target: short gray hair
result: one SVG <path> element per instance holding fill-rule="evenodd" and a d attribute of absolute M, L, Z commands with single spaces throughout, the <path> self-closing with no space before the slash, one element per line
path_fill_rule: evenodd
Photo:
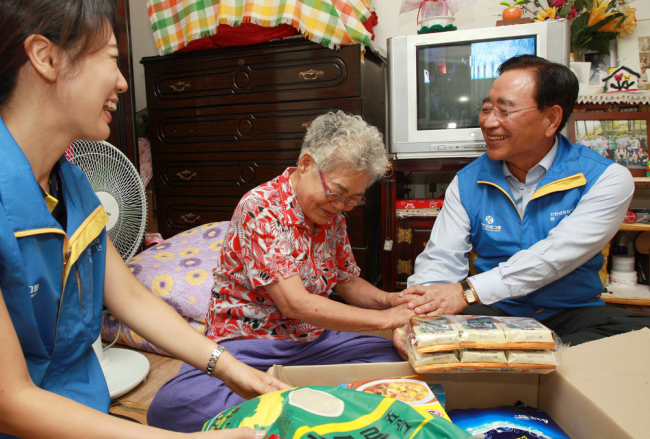
<path fill-rule="evenodd" d="M 328 172 L 340 167 L 364 173 L 370 176 L 370 185 L 386 174 L 388 160 L 382 135 L 377 128 L 364 121 L 360 116 L 348 114 L 342 111 L 325 113 L 313 120 L 305 136 L 300 154 L 301 158 L 307 151 L 311 153 L 319 169 L 324 172 Z"/>

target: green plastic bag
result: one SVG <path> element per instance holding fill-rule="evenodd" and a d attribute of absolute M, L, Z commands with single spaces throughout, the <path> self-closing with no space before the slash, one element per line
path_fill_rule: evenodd
<path fill-rule="evenodd" d="M 244 427 L 267 431 L 267 439 L 462 439 L 471 437 L 467 432 L 444 419 L 416 409 L 407 404 L 392 398 L 336 387 L 310 386 L 272 392 L 245 402 L 223 412 L 205 423 L 202 431 Z"/>

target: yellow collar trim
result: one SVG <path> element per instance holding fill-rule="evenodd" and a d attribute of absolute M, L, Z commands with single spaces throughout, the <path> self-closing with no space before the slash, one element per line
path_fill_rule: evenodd
<path fill-rule="evenodd" d="M 64 285 L 71 268 L 84 250 L 89 246 L 92 241 L 100 235 L 108 221 L 108 216 L 104 208 L 100 205 L 91 213 L 70 238 L 69 248 L 70 254 L 64 272 Z"/>
<path fill-rule="evenodd" d="M 535 199 L 551 193 L 564 191 L 578 187 L 586 185 L 587 181 L 583 173 L 579 173 L 553 182 L 541 187 L 536 190 L 531 199 Z"/>
<path fill-rule="evenodd" d="M 57 199 L 49 194 L 47 194 L 47 195 L 44 199 L 50 213 L 52 213 L 55 208 L 58 204 L 59 203 L 58 199 Z"/>

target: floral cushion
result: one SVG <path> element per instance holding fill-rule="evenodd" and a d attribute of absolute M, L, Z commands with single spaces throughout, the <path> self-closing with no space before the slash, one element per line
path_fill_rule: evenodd
<path fill-rule="evenodd" d="M 199 332 L 204 333 L 205 327 L 205 319 L 211 294 L 213 279 L 211 274 L 223 245 L 223 240 L 229 225 L 229 221 L 205 224 L 180 233 L 169 239 L 142 252 L 131 259 L 127 264 L 135 276 L 146 288 L 172 306 Z M 118 337 L 117 343 L 165 355 L 166 353 L 151 344 L 119 322 L 114 316 L 107 312 L 103 316 L 101 337 L 110 343 Z"/>

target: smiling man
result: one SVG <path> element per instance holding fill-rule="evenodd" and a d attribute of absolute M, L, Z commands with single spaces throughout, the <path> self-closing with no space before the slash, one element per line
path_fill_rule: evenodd
<path fill-rule="evenodd" d="M 600 297 L 603 287 L 600 273 L 606 263 L 602 250 L 619 229 L 635 190 L 630 171 L 582 145 L 575 145 L 559 133 L 566 124 L 578 95 L 578 80 L 567 67 L 534 56 L 526 55 L 509 59 L 500 66 L 499 74 L 488 95 L 478 108 L 480 126 L 487 145 L 487 153 L 459 172 L 446 192 L 445 204 L 435 224 L 425 251 L 416 259 L 415 272 L 408 280 L 408 291 L 422 295 L 408 305 L 418 313 L 517 316 L 534 317 L 558 334 L 565 343 L 577 344 L 649 326 L 650 317 L 629 313 L 605 305 Z M 474 269 L 470 274 L 470 258 Z"/>

